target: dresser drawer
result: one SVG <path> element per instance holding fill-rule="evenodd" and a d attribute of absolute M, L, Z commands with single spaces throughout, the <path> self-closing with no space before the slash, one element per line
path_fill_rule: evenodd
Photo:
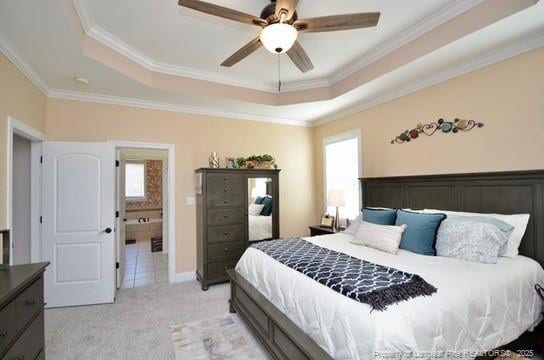
<path fill-rule="evenodd" d="M 207 268 L 207 278 L 211 280 L 216 280 L 214 279 L 222 278 L 227 279 L 228 277 L 226 273 L 226 269 L 233 269 L 238 261 L 238 259 L 234 259 L 230 260 L 217 262 L 213 262 L 208 263 Z"/>
<path fill-rule="evenodd" d="M 42 310 L 44 303 L 43 278 L 41 277 L 32 284 L 17 297 L 14 301 L 16 308 L 17 316 L 17 320 L 20 325 L 23 326 L 38 312 Z"/>
<path fill-rule="evenodd" d="M 211 207 L 216 207 L 237 206 L 241 206 L 243 203 L 243 198 L 241 194 L 232 194 L 226 193 L 210 194 L 209 192 L 207 199 L 207 205 Z"/>
<path fill-rule="evenodd" d="M 208 260 L 236 259 L 239 259 L 242 254 L 244 250 L 243 243 L 241 242 L 236 242 L 232 243 L 224 243 L 218 244 L 208 245 L 207 256 Z"/>
<path fill-rule="evenodd" d="M 207 216 L 208 225 L 215 225 L 238 224 L 244 224 L 244 215 L 243 208 L 236 208 L 234 209 L 209 209 Z"/>
<path fill-rule="evenodd" d="M 226 242 L 233 241 L 242 241 L 244 237 L 244 228 L 242 224 L 235 225 L 228 225 L 222 226 L 208 227 L 207 237 L 208 243 Z"/>
<path fill-rule="evenodd" d="M 10 349 L 3 359 L 8 360 L 23 359 L 27 360 L 36 359 L 44 348 L 43 338 L 44 340 L 44 318 L 43 311 L 40 311 L 40 313 L 37 317 L 15 343 Z"/>
<path fill-rule="evenodd" d="M 207 174 L 207 185 L 209 190 L 220 189 L 228 188 L 239 194 L 242 193 L 243 178 L 242 174 L 228 173 L 214 173 L 212 174 Z"/>
<path fill-rule="evenodd" d="M 19 328 L 17 325 L 16 316 L 16 308 L 14 302 L 10 302 L 9 304 L 0 310 L 0 354 L 5 350 L 7 345 L 13 340 Z"/>

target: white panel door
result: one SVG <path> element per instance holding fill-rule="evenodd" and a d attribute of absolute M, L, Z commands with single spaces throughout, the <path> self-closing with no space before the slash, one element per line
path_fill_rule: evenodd
<path fill-rule="evenodd" d="M 110 303 L 114 301 L 115 289 L 115 240 L 114 235 L 115 207 L 115 153 L 113 144 L 95 143 L 44 142 L 43 151 L 43 252 L 44 260 L 52 262 L 45 272 L 45 301 L 49 307 Z"/>

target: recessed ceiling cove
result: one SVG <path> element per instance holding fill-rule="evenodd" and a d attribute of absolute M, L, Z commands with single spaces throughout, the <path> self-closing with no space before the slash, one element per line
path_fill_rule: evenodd
<path fill-rule="evenodd" d="M 211 0 L 207 3 L 191 0 L 157 0 L 91 0 L 63 0 L 65 4 L 64 9 L 81 41 L 85 55 L 106 65 L 150 87 L 170 91 L 204 95 L 272 106 L 290 105 L 335 99 L 409 63 L 504 18 L 535 4 L 536 0 L 497 1 L 491 0 L 418 0 L 362 1 L 358 0 L 332 1 L 286 1 L 284 21 L 292 24 L 299 34 L 290 52 L 278 56 L 255 44 L 266 25 L 277 22 L 275 10 L 267 21 L 259 16 L 268 5 L 276 6 L 267 0 Z M 338 19 L 339 14 L 374 14 L 363 27 L 361 19 L 333 23 L 340 31 L 320 32 L 306 31 L 312 28 L 311 18 Z M 242 56 L 227 67 L 223 66 L 226 56 L 245 44 L 250 44 L 251 56 Z M 211 16 L 209 9 L 232 9 L 228 16 Z M 238 13 L 252 17 L 253 24 L 234 20 Z M 316 30 L 326 30 L 327 21 L 314 25 Z M 279 93 L 277 87 L 278 74 L 284 86 Z M 195 11 L 199 7 L 208 11 Z"/>

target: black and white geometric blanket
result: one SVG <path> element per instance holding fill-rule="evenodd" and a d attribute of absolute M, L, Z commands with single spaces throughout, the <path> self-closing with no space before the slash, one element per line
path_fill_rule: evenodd
<path fill-rule="evenodd" d="M 321 247 L 299 238 L 286 238 L 288 239 L 275 240 L 258 243 L 251 246 L 268 255 L 279 262 L 348 297 L 371 306 L 372 310 L 385 311 L 389 305 L 420 296 L 430 296 L 438 290 L 419 276 L 362 260 L 349 255 Z"/>

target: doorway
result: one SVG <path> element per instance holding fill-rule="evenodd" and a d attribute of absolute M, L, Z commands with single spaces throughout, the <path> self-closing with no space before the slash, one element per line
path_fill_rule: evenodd
<path fill-rule="evenodd" d="M 41 230 L 40 226 L 41 200 L 41 183 L 42 173 L 40 162 L 43 142 L 46 138 L 44 134 L 25 124 L 9 116 L 7 122 L 7 198 L 6 223 L 11 233 L 8 246 L 4 246 L 10 254 L 6 258 L 6 264 L 15 265 L 41 261 Z"/>
<path fill-rule="evenodd" d="M 117 274 L 117 288 L 130 288 L 158 282 L 166 282 L 173 283 L 177 281 L 176 271 L 175 228 L 175 144 L 150 143 L 111 140 L 107 141 L 115 146 L 117 159 L 117 185 L 116 198 L 118 213 L 116 225 L 116 241 L 117 247 L 116 258 L 118 263 Z M 144 163 L 144 166 L 134 166 L 129 170 L 138 174 L 145 173 L 150 169 L 146 161 L 154 161 L 154 187 L 159 187 L 162 195 L 162 207 L 155 205 L 150 206 L 147 213 L 139 213 L 139 209 L 135 209 L 131 206 L 127 207 L 125 203 L 126 198 L 131 196 L 138 200 L 149 199 L 149 193 L 142 194 L 141 187 L 145 186 L 140 180 L 139 187 L 132 188 L 127 195 L 126 180 L 127 163 L 133 164 Z M 156 199 L 156 191 L 152 196 Z M 157 172 L 159 166 L 161 171 Z M 146 176 L 144 181 L 148 181 Z"/>
<path fill-rule="evenodd" d="M 126 289 L 157 283 L 168 283 L 168 237 L 167 224 L 168 196 L 167 177 L 168 151 L 159 149 L 133 148 L 119 148 L 118 192 L 121 222 L 118 235 L 120 264 L 124 266 L 119 272 L 118 287 Z"/>
<path fill-rule="evenodd" d="M 13 257 L 12 265 L 26 264 L 31 262 L 31 225 L 30 220 L 31 200 L 30 196 L 31 186 L 30 182 L 31 176 L 31 141 L 18 135 L 13 134 L 13 143 L 12 196 L 12 225 L 13 247 L 12 251 Z"/>

